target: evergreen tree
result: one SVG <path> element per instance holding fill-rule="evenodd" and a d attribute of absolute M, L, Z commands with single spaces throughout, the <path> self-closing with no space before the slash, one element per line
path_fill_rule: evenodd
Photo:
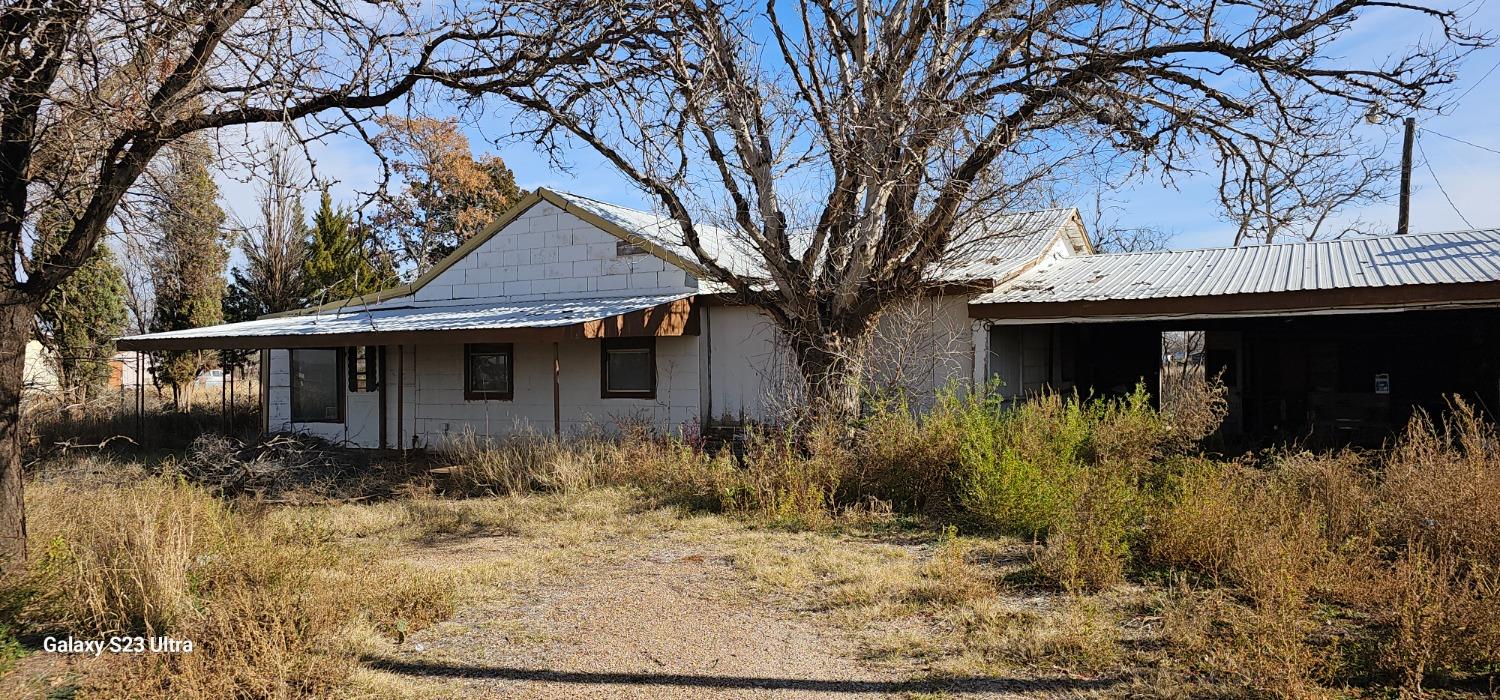
<path fill-rule="evenodd" d="M 377 291 L 392 284 L 395 279 L 395 271 L 388 258 L 377 254 L 365 228 L 357 225 L 348 209 L 334 207 L 330 194 L 324 190 L 319 209 L 314 216 L 303 273 L 308 294 L 307 304 L 316 304 L 345 299 Z"/>
<path fill-rule="evenodd" d="M 86 400 L 91 392 L 104 384 L 109 375 L 109 362 L 114 352 L 113 340 L 123 331 L 126 320 L 124 276 L 108 246 L 101 245 L 72 274 L 44 297 L 36 312 L 38 338 L 49 350 L 60 388 L 71 400 Z M 57 168 L 49 158 L 43 158 L 38 168 L 39 177 L 56 195 L 40 208 L 36 218 L 35 241 L 29 255 L 34 262 L 56 255 L 64 240 L 63 233 L 84 206 L 72 183 L 64 179 L 55 179 Z"/>
<path fill-rule="evenodd" d="M 170 168 L 163 178 L 156 217 L 162 239 L 156 252 L 154 317 L 151 325 L 154 332 L 202 327 L 223 321 L 224 274 L 228 259 L 225 213 L 217 203 L 219 191 L 210 171 L 211 152 L 200 143 L 190 143 L 173 150 Z M 218 354 L 210 351 L 167 351 L 155 354 L 153 370 L 157 381 L 172 387 L 174 404 L 182 406 L 182 392 L 203 372 L 218 363 Z"/>
<path fill-rule="evenodd" d="M 124 329 L 127 319 L 124 275 L 109 247 L 101 244 L 76 271 L 45 297 L 37 312 L 39 337 L 50 351 L 61 388 L 76 400 L 85 400 L 103 386 L 108 379 L 111 359 L 114 353 L 114 340 Z M 57 225 L 64 214 L 60 209 L 39 215 L 36 248 L 40 255 L 51 255 L 61 243 Z"/>

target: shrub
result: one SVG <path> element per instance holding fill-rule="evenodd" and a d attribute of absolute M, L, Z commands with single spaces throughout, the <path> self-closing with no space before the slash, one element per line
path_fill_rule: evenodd
<path fill-rule="evenodd" d="M 1496 648 L 1496 596 L 1500 594 L 1500 579 L 1482 570 L 1473 569 L 1451 555 L 1430 556 L 1421 545 L 1406 548 L 1374 589 L 1387 615 L 1389 626 L 1379 660 L 1386 670 L 1397 675 L 1407 690 L 1420 694 L 1424 680 L 1433 670 L 1491 663 L 1500 657 L 1500 648 Z"/>
<path fill-rule="evenodd" d="M 828 524 L 838 508 L 840 487 L 852 471 L 853 461 L 843 447 L 841 431 L 831 426 L 813 427 L 803 436 L 781 431 L 752 433 L 743 467 L 724 489 L 727 509 L 762 515 L 784 525 L 803 527 L 818 527 Z"/>
<path fill-rule="evenodd" d="M 1305 453 L 1272 455 L 1263 467 L 1203 462 L 1169 477 L 1151 509 L 1144 553 L 1151 562 L 1207 574 L 1214 581 L 1233 586 L 1250 604 L 1235 615 L 1235 629 L 1246 630 L 1240 658 L 1270 660 L 1250 664 L 1248 675 L 1264 675 L 1276 664 L 1303 670 L 1278 676 L 1280 693 L 1310 682 L 1320 669 L 1340 667 L 1340 675 L 1393 679 L 1415 694 L 1433 674 L 1492 673 L 1500 657 L 1499 573 L 1494 533 L 1500 530 L 1500 511 L 1485 494 L 1500 486 L 1500 463 L 1494 429 L 1460 401 L 1441 426 L 1419 413 L 1387 453 L 1373 455 L 1344 452 L 1320 455 Z M 1333 641 L 1341 661 L 1318 649 L 1330 641 L 1311 630 L 1323 608 L 1334 605 L 1345 629 Z"/>
<path fill-rule="evenodd" d="M 1449 555 L 1493 567 L 1500 567 L 1500 500 L 1494 497 L 1500 490 L 1500 442 L 1494 425 L 1485 421 L 1472 405 L 1456 399 L 1446 419 L 1439 426 L 1423 412 L 1415 415 L 1402 438 L 1386 457 L 1376 499 L 1379 529 L 1389 542 L 1402 543 L 1409 541 L 1428 549 L 1433 556 Z"/>
<path fill-rule="evenodd" d="M 1038 571 L 1071 592 L 1097 591 L 1123 581 L 1139 531 L 1142 514 L 1141 495 L 1126 474 L 1100 469 L 1083 472 L 1074 486 L 1073 510 L 1054 528 L 1037 560 Z"/>
<path fill-rule="evenodd" d="M 1036 560 L 1039 573 L 1071 590 L 1096 590 L 1121 581 L 1133 560 L 1151 495 L 1160 489 L 1185 462 L 1180 455 L 1202 435 L 1197 427 L 1189 439 L 1169 418 L 1154 410 L 1142 386 L 1131 394 L 1116 398 L 1089 399 L 1052 393 L 1013 406 L 977 398 L 950 400 L 944 407 L 959 427 L 958 465 L 961 502 L 968 513 L 985 526 L 1012 534 L 1045 539 L 1047 546 Z"/>
<path fill-rule="evenodd" d="M 11 670 L 19 659 L 23 658 L 26 653 L 25 649 L 5 625 L 0 625 L 0 676 L 3 676 Z"/>
<path fill-rule="evenodd" d="M 1149 395 L 1139 385 L 1133 393 L 1119 398 L 1087 399 L 1049 392 L 1013 406 L 991 399 L 970 398 L 951 403 L 946 409 L 955 412 L 961 435 L 958 454 L 962 504 L 985 525 L 1013 534 L 1046 537 L 1054 529 L 1098 509 L 1096 504 L 1079 505 L 1084 490 L 1105 488 L 1105 502 L 1124 505 L 1136 502 L 1121 491 L 1154 487 L 1163 477 L 1162 465 L 1192 446 L 1180 429 L 1151 407 Z M 1095 522 L 1117 522 L 1131 515 L 1127 511 Z"/>
<path fill-rule="evenodd" d="M 1010 409 L 996 400 L 970 399 L 951 409 L 957 411 L 962 440 L 958 449 L 962 505 L 983 525 L 1005 532 L 1027 536 L 1043 536 L 1060 522 L 1071 507 L 1069 483 L 1080 473 L 1089 435 L 1087 421 L 1080 402 L 1053 393 Z"/>
<path fill-rule="evenodd" d="M 858 503 L 874 499 L 886 502 L 902 512 L 950 515 L 956 505 L 954 497 L 953 469 L 957 461 L 961 433 L 954 410 L 945 410 L 954 405 L 961 389 L 946 391 L 936 409 L 921 416 L 904 402 L 877 402 L 872 405 L 867 416 L 859 423 L 850 454 L 852 472 L 840 497 L 846 502 Z"/>

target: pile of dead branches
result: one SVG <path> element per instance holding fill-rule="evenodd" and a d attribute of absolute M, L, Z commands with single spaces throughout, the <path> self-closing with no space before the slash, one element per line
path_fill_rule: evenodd
<path fill-rule="evenodd" d="M 411 473 L 400 464 L 374 464 L 361 454 L 340 448 L 322 439 L 303 435 L 270 435 L 256 441 L 248 442 L 220 435 L 206 434 L 196 438 L 184 456 L 164 468 L 225 497 L 247 496 L 280 503 L 311 503 L 338 500 L 360 500 L 387 495 Z"/>

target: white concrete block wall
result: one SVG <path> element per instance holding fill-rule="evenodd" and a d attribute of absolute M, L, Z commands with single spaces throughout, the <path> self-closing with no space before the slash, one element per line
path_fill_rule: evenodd
<path fill-rule="evenodd" d="M 898 305 L 886 312 L 877 331 L 871 366 L 873 381 L 888 388 L 899 388 L 914 400 L 919 408 L 929 407 L 940 391 L 950 387 L 970 387 L 974 374 L 974 351 L 972 325 L 968 315 L 967 297 L 950 295 L 925 297 Z"/>
<path fill-rule="evenodd" d="M 423 301 L 502 296 L 517 300 L 561 299 L 587 297 L 687 293 L 697 289 L 697 281 L 679 268 L 651 254 L 617 256 L 617 244 L 620 239 L 545 201 L 537 203 L 461 260 L 416 291 L 416 300 Z"/>
<path fill-rule="evenodd" d="M 268 362 L 267 409 L 267 424 L 269 432 L 283 432 L 292 430 L 290 418 L 290 383 L 289 350 L 270 350 Z"/>
<path fill-rule="evenodd" d="M 466 431 L 497 437 L 522 430 L 551 435 L 553 428 L 553 343 L 515 343 L 515 389 L 512 401 L 466 401 L 463 396 L 463 345 L 425 345 L 408 347 L 407 442 L 416 434 L 418 446 L 438 448 Z M 677 433 L 699 414 L 699 339 L 690 336 L 657 338 L 657 395 L 655 399 L 601 399 L 600 372 L 600 341 L 564 341 L 558 345 L 560 368 L 561 425 L 565 436 L 596 430 L 611 431 L 622 421 L 645 421 L 664 433 Z"/>
<path fill-rule="evenodd" d="M 394 448 L 400 439 L 407 447 L 436 448 L 467 430 L 496 437 L 527 430 L 543 434 L 553 432 L 552 343 L 515 343 L 515 393 L 513 401 L 467 401 L 463 395 L 463 348 L 462 344 L 407 346 L 403 353 L 393 346 L 387 349 L 388 440 Z M 675 434 L 685 429 L 700 413 L 700 340 L 694 336 L 658 338 L 657 343 L 657 395 L 655 399 L 602 399 L 600 379 L 600 341 L 564 341 L 558 346 L 561 372 L 561 420 L 565 436 L 594 431 L 612 432 L 621 421 L 645 421 L 662 433 Z M 271 350 L 268 392 L 270 429 L 312 435 L 358 447 L 379 447 L 378 392 L 363 394 L 345 393 L 346 424 L 290 422 L 289 350 Z M 404 390 L 397 390 L 397 377 L 405 383 Z M 405 371 L 397 371 L 398 362 L 405 362 Z M 371 403 L 360 411 L 362 400 Z M 406 405 L 398 412 L 398 399 Z"/>
<path fill-rule="evenodd" d="M 708 364 L 710 393 L 706 408 L 714 420 L 763 420 L 798 400 L 793 393 L 798 385 L 795 367 L 784 346 L 778 343 L 778 334 L 769 317 L 753 308 L 741 306 L 710 306 L 700 331 L 706 335 L 710 356 Z"/>
<path fill-rule="evenodd" d="M 712 306 L 702 330 L 709 345 L 709 394 L 706 408 L 715 419 L 773 419 L 781 411 L 801 405 L 800 378 L 795 365 L 768 316 L 750 307 Z M 951 385 L 970 387 L 975 376 L 972 329 L 965 296 L 927 297 L 893 309 L 883 318 L 871 363 L 872 381 L 903 389 L 922 407 L 930 405 L 940 390 Z"/>

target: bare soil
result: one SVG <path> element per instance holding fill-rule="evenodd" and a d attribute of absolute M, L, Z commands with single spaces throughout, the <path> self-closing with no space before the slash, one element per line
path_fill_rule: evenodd
<path fill-rule="evenodd" d="M 757 603 L 743 593 L 744 584 L 728 557 L 705 548 L 648 540 L 525 591 L 462 608 L 453 619 L 412 636 L 395 656 L 369 661 L 372 667 L 400 675 L 443 679 L 456 694 L 533 698 L 818 698 L 844 694 L 895 698 L 926 685 L 903 682 L 895 673 L 853 660 L 849 641 L 792 612 Z M 487 538 L 456 545 L 454 554 L 469 560 L 487 547 L 499 550 L 526 544 L 509 538 Z M 428 551 L 419 557 L 429 561 L 440 552 Z"/>
<path fill-rule="evenodd" d="M 423 697 L 494 697 L 540 699 L 605 698 L 969 698 L 1070 697 L 1101 688 L 1088 678 L 942 678 L 912 661 L 862 660 L 856 632 L 831 621 L 832 612 L 757 587 L 735 563 L 736 545 L 761 536 L 739 532 L 685 532 L 670 528 L 652 533 L 614 533 L 575 544 L 574 560 L 559 572 L 519 587 L 470 600 L 450 619 L 412 635 L 388 653 L 366 659 L 366 667 Z M 510 535 L 473 537 L 408 549 L 407 562 L 420 567 L 473 566 L 488 559 L 512 560 L 546 544 L 547 538 Z M 850 547 L 876 546 L 872 543 L 847 542 Z M 931 545 L 903 545 L 917 551 Z"/>

